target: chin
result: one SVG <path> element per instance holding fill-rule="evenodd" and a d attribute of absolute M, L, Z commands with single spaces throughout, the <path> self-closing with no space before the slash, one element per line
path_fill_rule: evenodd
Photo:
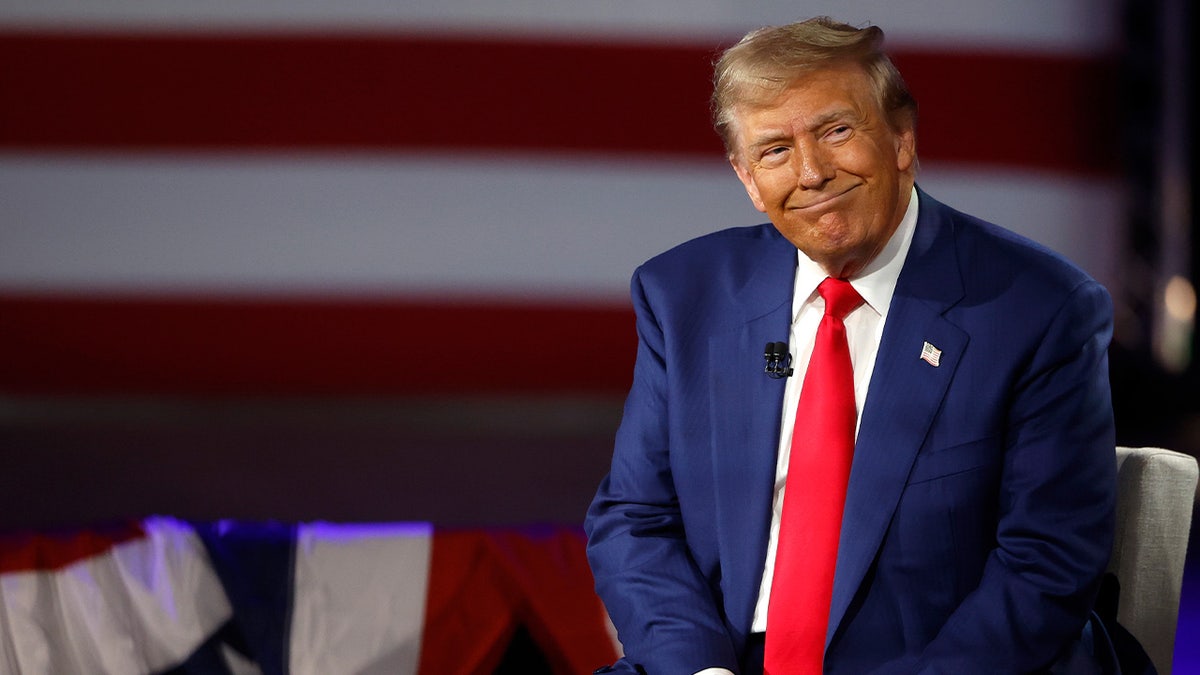
<path fill-rule="evenodd" d="M 839 220 L 833 223 L 818 223 L 806 229 L 806 236 L 801 238 L 809 247 L 831 255 L 844 254 L 852 250 L 862 242 L 855 236 L 856 230 Z"/>

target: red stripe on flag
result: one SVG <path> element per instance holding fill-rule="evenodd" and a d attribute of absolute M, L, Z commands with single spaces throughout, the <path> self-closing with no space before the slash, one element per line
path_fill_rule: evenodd
<path fill-rule="evenodd" d="M 1071 56 L 930 52 L 901 52 L 893 57 L 919 104 L 918 153 L 924 158 L 1066 171 L 1083 174 L 1111 174 L 1119 169 L 1118 68 L 1115 60 Z"/>
<path fill-rule="evenodd" d="M 145 532 L 139 523 L 130 522 L 109 527 L 100 527 L 63 533 L 17 533 L 0 535 L 0 573 L 32 571 L 50 571 L 59 569 L 81 560 L 102 554 L 119 544 L 144 537 Z"/>
<path fill-rule="evenodd" d="M 404 300 L 86 298 L 0 295 L 0 391 L 24 394 L 203 394 L 372 395 L 556 392 L 619 394 L 628 389 L 636 345 L 632 310 L 621 306 L 546 303 L 535 305 L 478 301 L 460 303 Z"/>
<path fill-rule="evenodd" d="M 11 35 L 0 37 L 1 88 L 8 103 L 0 113 L 1 144 L 12 147 L 287 148 L 412 148 L 515 149 L 623 152 L 719 152 L 719 143 L 709 127 L 705 107 L 710 52 L 700 48 L 447 40 L 410 37 L 185 36 L 157 37 Z"/>
<path fill-rule="evenodd" d="M 418 673 L 422 675 L 462 675 L 494 672 L 519 625 L 526 628 L 554 673 L 587 673 L 618 658 L 607 631 L 604 607 L 593 591 L 593 580 L 585 553 L 586 541 L 582 532 L 560 528 L 533 528 L 520 531 L 439 531 L 434 534 L 425 609 L 425 620 Z"/>
<path fill-rule="evenodd" d="M 29 34 L 0 32 L 0 148 L 23 150 L 430 149 L 710 155 L 721 152 L 706 113 L 715 45 L 589 43 L 382 36 Z M 925 158 L 1092 173 L 1114 170 L 1116 62 L 1108 57 L 904 50 L 895 57 L 921 104 L 920 151 Z"/>

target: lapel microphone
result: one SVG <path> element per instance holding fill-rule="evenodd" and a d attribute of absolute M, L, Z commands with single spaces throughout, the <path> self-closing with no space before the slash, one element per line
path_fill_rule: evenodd
<path fill-rule="evenodd" d="M 791 376 L 795 370 L 791 367 L 792 359 L 785 342 L 767 342 L 764 351 L 764 356 L 766 363 L 764 371 L 771 379 L 780 379 Z"/>

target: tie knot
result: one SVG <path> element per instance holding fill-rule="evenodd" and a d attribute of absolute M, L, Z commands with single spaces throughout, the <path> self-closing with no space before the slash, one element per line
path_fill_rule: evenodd
<path fill-rule="evenodd" d="M 843 279 L 827 278 L 818 286 L 818 292 L 825 301 L 826 305 L 825 313 L 840 320 L 863 302 L 862 298 L 849 282 Z"/>

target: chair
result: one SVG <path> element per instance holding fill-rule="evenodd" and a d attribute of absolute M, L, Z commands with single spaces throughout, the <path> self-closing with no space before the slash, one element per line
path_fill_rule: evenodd
<path fill-rule="evenodd" d="M 1137 638 L 1161 675 L 1170 675 L 1172 663 L 1185 559 L 1198 477 L 1197 461 L 1189 455 L 1158 448 L 1139 448 L 1117 447 L 1118 485 L 1115 539 L 1109 571 L 1115 574 L 1121 586 L 1118 621 Z"/>

